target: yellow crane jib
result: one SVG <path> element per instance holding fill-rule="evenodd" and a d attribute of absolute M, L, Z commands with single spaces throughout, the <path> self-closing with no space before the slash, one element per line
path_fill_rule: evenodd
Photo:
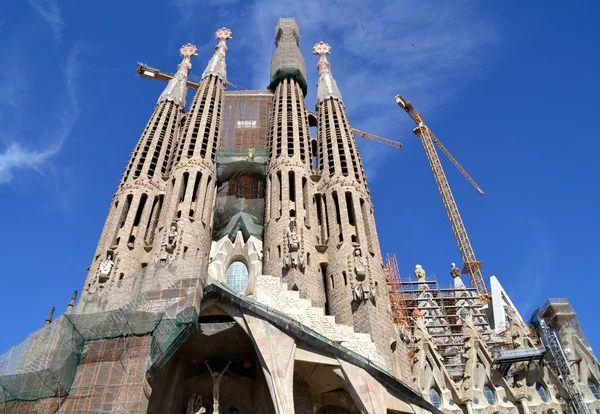
<path fill-rule="evenodd" d="M 442 151 L 476 189 L 480 194 L 485 195 L 481 189 L 431 131 L 423 121 L 420 114 L 415 111 L 411 103 L 406 100 L 400 95 L 396 95 L 395 99 L 397 104 L 406 112 L 417 125 L 414 131 L 422 142 L 445 208 L 464 263 L 463 272 L 468 274 L 471 284 L 477 291 L 480 298 L 486 302 L 490 301 L 491 297 L 487 290 L 481 270 L 482 263 L 476 259 L 473 248 L 469 239 L 455 200 L 435 147 L 436 144 Z"/>

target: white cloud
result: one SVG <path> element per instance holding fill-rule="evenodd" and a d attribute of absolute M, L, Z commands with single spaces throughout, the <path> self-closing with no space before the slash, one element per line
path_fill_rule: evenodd
<path fill-rule="evenodd" d="M 57 39 L 60 40 L 64 23 L 59 5 L 57 0 L 27 0 L 33 9 L 50 27 Z"/>
<path fill-rule="evenodd" d="M 52 156 L 56 155 L 60 150 L 65 140 L 70 133 L 80 113 L 76 83 L 80 71 L 78 61 L 79 47 L 75 46 L 70 53 L 63 71 L 66 87 L 67 103 L 62 107 L 58 117 L 57 126 L 46 129 L 53 131 L 53 135 L 47 140 L 51 143 L 44 148 L 38 149 L 29 149 L 24 147 L 20 140 L 13 139 L 4 152 L 0 152 L 0 184 L 7 183 L 11 181 L 14 175 L 15 170 L 27 168 L 38 170 L 44 166 Z"/>

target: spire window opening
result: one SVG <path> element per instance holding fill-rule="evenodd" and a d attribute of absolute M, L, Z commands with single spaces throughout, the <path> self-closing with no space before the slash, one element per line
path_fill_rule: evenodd
<path fill-rule="evenodd" d="M 269 197 L 272 195 L 272 176 L 270 173 L 267 178 L 267 186 Z M 266 206 L 267 210 L 265 214 L 265 217 L 269 219 L 272 217 L 271 208 L 271 204 L 270 200 L 265 200 L 267 201 Z"/>
<path fill-rule="evenodd" d="M 332 197 L 334 202 L 336 217 L 336 222 L 338 226 L 339 237 L 339 241 L 343 243 L 343 230 L 341 220 L 341 215 L 339 202 L 337 192 L 332 192 Z"/>
<path fill-rule="evenodd" d="M 309 227 L 310 227 L 310 221 L 311 217 L 309 201 L 308 187 L 307 183 L 307 179 L 306 177 L 302 177 L 301 183 L 302 187 L 302 205 L 304 210 L 305 218 L 305 225 Z"/>
<path fill-rule="evenodd" d="M 317 217 L 318 233 L 320 237 L 320 241 L 324 244 L 326 238 L 325 229 L 323 221 L 322 204 L 322 199 L 320 194 L 315 194 L 314 198 L 314 202 L 316 210 Z"/>
<path fill-rule="evenodd" d="M 164 195 L 155 196 L 152 208 L 146 228 L 146 233 L 144 238 L 146 245 L 150 245 L 153 243 L 155 234 L 163 203 Z"/>
<path fill-rule="evenodd" d="M 342 274 L 345 287 L 346 285 L 347 287 L 347 275 L 346 271 L 343 271 Z"/>
<path fill-rule="evenodd" d="M 141 219 L 147 199 L 148 198 L 147 194 L 142 194 L 138 206 L 134 220 L 133 225 L 131 229 L 128 241 L 128 247 L 133 247 L 138 232 Z"/>
<path fill-rule="evenodd" d="M 371 227 L 371 221 L 369 216 L 369 212 L 364 199 L 361 198 L 359 201 L 360 206 L 362 215 L 362 221 L 364 225 L 365 233 L 367 241 L 368 248 L 370 252 L 373 252 L 373 245 Z"/>
<path fill-rule="evenodd" d="M 324 242 L 328 240 L 330 236 L 329 224 L 329 220 L 327 202 L 326 196 L 323 196 L 322 198 L 324 214 L 323 215 L 324 223 L 323 223 L 325 230 L 325 236 Z"/>
<path fill-rule="evenodd" d="M 203 175 L 199 172 L 198 172 L 195 179 L 192 196 L 192 202 L 196 202 L 198 198 L 198 192 L 200 183 L 202 176 Z"/>
<path fill-rule="evenodd" d="M 325 296 L 324 311 L 325 315 L 331 315 L 327 298 L 329 297 L 329 290 L 327 280 L 327 264 L 325 263 L 321 263 L 320 266 L 322 283 L 323 285 L 323 291 L 325 292 Z"/>
<path fill-rule="evenodd" d="M 277 188 L 278 212 L 278 217 L 282 217 L 282 180 L 281 171 L 276 172 L 277 182 Z"/>
<path fill-rule="evenodd" d="M 294 171 L 290 171 L 289 174 L 289 201 L 295 203 L 296 199 L 296 192 L 295 179 L 295 175 Z"/>
<path fill-rule="evenodd" d="M 212 206 L 211 202 L 212 200 L 212 190 L 211 188 L 212 178 L 210 175 L 207 180 L 206 193 L 206 194 L 203 206 L 202 215 L 199 217 L 204 220 L 208 219 L 207 215 L 210 210 Z"/>
<path fill-rule="evenodd" d="M 311 171 L 317 171 L 318 165 L 319 165 L 318 158 L 318 150 L 317 139 L 313 139 L 312 136 L 309 142 L 310 153 L 311 167 Z M 316 127 L 313 127 L 310 129 L 314 128 L 316 131 Z"/>
<path fill-rule="evenodd" d="M 124 203 L 122 207 L 121 214 L 120 214 L 117 227 L 113 236 L 113 241 L 112 246 L 118 246 L 120 241 L 119 233 L 120 229 L 122 229 L 124 225 L 130 209 L 133 197 L 130 193 L 126 198 Z"/>
<path fill-rule="evenodd" d="M 179 202 L 183 202 L 185 198 L 185 194 L 186 194 L 189 177 L 189 173 L 187 172 L 186 171 L 183 175 L 183 180 L 182 184 L 180 188 L 179 198 Z"/>

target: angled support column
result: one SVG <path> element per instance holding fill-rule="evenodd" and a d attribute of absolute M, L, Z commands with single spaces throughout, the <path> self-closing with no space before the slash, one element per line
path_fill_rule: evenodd
<path fill-rule="evenodd" d="M 244 317 L 252 340 L 260 360 L 264 375 L 267 381 L 275 409 L 276 414 L 294 414 L 293 388 L 293 376 L 296 345 L 294 339 L 285 334 L 266 321 L 246 314 Z"/>
<path fill-rule="evenodd" d="M 379 383 L 367 372 L 363 369 L 355 366 L 345 361 L 338 359 L 341 369 L 341 373 L 335 371 L 343 380 L 356 405 L 362 413 L 369 414 L 387 414 L 386 394 L 387 392 L 383 386 Z"/>

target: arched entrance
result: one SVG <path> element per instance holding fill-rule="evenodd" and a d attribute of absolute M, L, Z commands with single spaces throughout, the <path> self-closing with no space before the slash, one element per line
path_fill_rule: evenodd
<path fill-rule="evenodd" d="M 268 388 L 255 350 L 251 340 L 243 329 L 229 316 L 215 305 L 208 310 L 203 312 L 199 319 L 199 329 L 182 344 L 165 365 L 150 382 L 152 393 L 149 403 L 148 412 L 152 414 L 173 413 L 187 413 L 188 407 L 196 406 L 194 412 L 203 406 L 208 414 L 213 413 L 213 399 L 215 388 L 219 395 L 219 413 L 236 412 L 240 414 L 251 413 L 272 414 L 274 410 Z M 216 389 L 213 376 L 219 383 Z"/>

